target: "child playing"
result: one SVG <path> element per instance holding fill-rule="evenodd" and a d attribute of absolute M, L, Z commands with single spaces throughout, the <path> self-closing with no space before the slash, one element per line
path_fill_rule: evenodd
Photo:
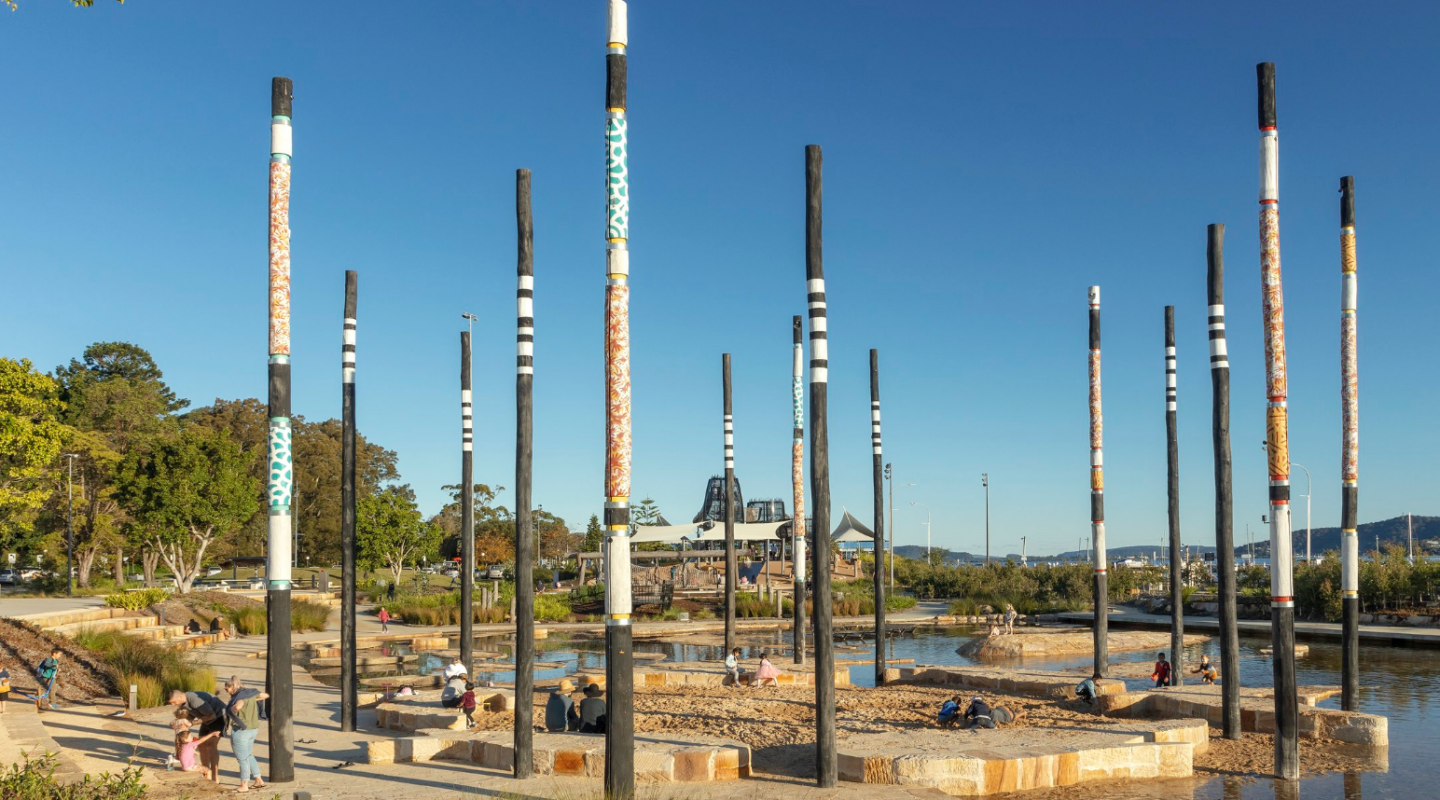
<path fill-rule="evenodd" d="M 382 633 L 388 632 L 388 623 L 391 618 L 387 610 L 383 607 L 381 607 L 378 612 L 378 619 L 382 627 Z"/>
<path fill-rule="evenodd" d="M 175 736 L 174 753 L 166 756 L 165 763 L 167 770 L 172 770 L 176 767 L 181 765 L 180 757 L 184 743 L 191 727 L 191 718 L 187 708 L 176 708 L 175 717 L 170 726 Z"/>
<path fill-rule="evenodd" d="M 467 722 L 467 729 L 474 728 L 476 724 L 473 718 L 473 714 L 477 705 L 474 690 L 474 682 L 467 682 L 465 686 L 466 690 L 461 699 L 461 706 L 464 711 Z"/>
<path fill-rule="evenodd" d="M 6 702 L 10 689 L 10 675 L 7 669 L 0 665 L 0 714 L 4 714 Z"/>
<path fill-rule="evenodd" d="M 211 739 L 217 739 L 220 735 L 220 731 L 213 731 L 200 738 L 196 733 L 187 731 L 182 737 L 182 741 L 179 747 L 179 760 L 181 770 L 187 772 L 198 772 L 208 769 L 198 763 L 197 752 L 201 744 Z"/>
<path fill-rule="evenodd" d="M 37 712 L 48 708 L 54 710 L 54 697 L 58 682 L 59 660 L 63 653 L 59 647 L 52 649 L 51 654 L 38 665 L 35 672 L 38 688 L 36 696 L 36 704 Z"/>

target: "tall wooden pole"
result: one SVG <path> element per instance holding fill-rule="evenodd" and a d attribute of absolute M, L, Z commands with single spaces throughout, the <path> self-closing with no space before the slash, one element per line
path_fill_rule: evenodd
<path fill-rule="evenodd" d="M 606 99 L 607 275 L 605 325 L 607 451 L 606 456 L 606 671 L 608 694 L 604 792 L 607 800 L 631 800 L 634 794 L 634 749 L 631 563 L 630 557 L 631 409 L 628 273 L 628 124 L 626 119 L 628 12 L 625 0 L 609 0 Z"/>
<path fill-rule="evenodd" d="M 1298 702 L 1294 657 L 1293 554 L 1291 528 L 1287 403 L 1288 383 L 1285 345 L 1278 214 L 1278 144 L 1274 63 L 1266 62 L 1257 65 L 1261 173 L 1260 204 L 1260 234 L 1267 387 L 1267 444 L 1270 481 L 1270 521 L 1273 667 L 1276 717 L 1275 772 L 1283 780 L 1299 780 L 1298 737 Z"/>
<path fill-rule="evenodd" d="M 1104 517 L 1103 432 L 1101 365 L 1100 287 L 1091 285 L 1088 290 L 1089 318 L 1089 407 L 1090 421 L 1092 538 L 1094 549 L 1094 599 L 1095 607 L 1093 627 L 1094 649 L 1094 677 L 1106 677 L 1108 673 L 1108 588 Z"/>
<path fill-rule="evenodd" d="M 1225 225 L 1212 223 L 1207 229 L 1207 287 L 1209 343 L 1212 390 L 1212 419 L 1215 483 L 1216 564 L 1221 636 L 1222 704 L 1222 727 L 1224 739 L 1241 740 L 1241 721 L 1239 703 L 1240 683 L 1233 520 L 1232 472 L 1230 434 L 1230 374 L 1225 326 L 1223 253 Z"/>
<path fill-rule="evenodd" d="M 797 315 L 792 318 L 793 338 L 793 377 L 792 394 L 793 404 L 792 472 L 793 511 L 792 532 L 792 555 L 794 586 L 792 624 L 794 663 L 804 665 L 806 658 L 806 592 L 805 588 L 806 566 L 806 538 L 803 465 L 803 450 L 804 412 L 802 318 Z"/>
<path fill-rule="evenodd" d="M 467 330 L 460 333 L 461 349 L 461 410 L 462 432 L 461 521 L 461 543 L 460 655 L 469 675 L 474 673 L 473 652 L 474 645 L 473 624 L 473 592 L 475 561 L 473 518 L 473 426 L 471 333 Z"/>
<path fill-rule="evenodd" d="M 724 526 L 725 593 L 724 598 L 725 612 L 724 629 L 725 651 L 727 655 L 732 652 L 736 641 L 735 622 L 737 562 L 735 548 L 733 433 L 731 367 L 731 354 L 725 352 L 722 356 L 724 484 L 723 496 L 724 506 L 723 516 Z"/>
<path fill-rule="evenodd" d="M 1354 177 L 1341 178 L 1341 251 L 1342 285 L 1341 352 L 1342 365 L 1342 613 L 1342 710 L 1359 711 L 1359 688 L 1358 505 L 1358 362 L 1357 339 L 1357 272 L 1354 207 Z"/>
<path fill-rule="evenodd" d="M 1179 520 L 1179 470 L 1177 416 L 1177 369 L 1174 328 L 1174 306 L 1166 306 L 1164 310 L 1166 385 L 1167 466 L 1168 478 L 1167 487 L 1169 534 L 1169 579 L 1172 610 L 1171 655 L 1171 685 L 1178 686 L 1183 684 L 1184 641 L 1183 584 L 1179 554 L 1182 547 Z"/>
<path fill-rule="evenodd" d="M 271 782 L 288 782 L 294 780 L 293 693 L 290 604 L 292 571 L 291 514 L 293 483 L 291 413 L 290 278 L 290 236 L 289 213 L 291 179 L 293 83 L 289 78 L 272 78 L 271 154 L 269 168 L 269 296 L 268 425 L 267 624 L 267 669 L 270 699 L 269 733 Z"/>
<path fill-rule="evenodd" d="M 832 608 L 830 584 L 831 557 L 829 535 L 830 488 L 829 483 L 827 407 L 828 359 L 827 325 L 823 262 L 822 214 L 822 150 L 817 144 L 805 147 L 806 165 L 806 258 L 807 292 L 810 320 L 810 372 L 811 492 L 814 519 L 815 541 L 813 551 L 813 603 L 817 732 L 816 769 L 819 788 L 833 788 L 838 780 Z"/>
<path fill-rule="evenodd" d="M 874 573 L 875 621 L 876 644 L 875 651 L 875 682 L 877 687 L 883 685 L 886 665 L 886 640 L 887 642 L 884 574 L 885 570 L 884 547 L 885 538 L 883 457 L 882 450 L 878 350 L 870 349 L 871 422 L 872 432 L 874 543 L 875 566 Z"/>
<path fill-rule="evenodd" d="M 533 230 L 530 200 L 531 174 L 526 168 L 516 171 L 517 269 L 516 470 L 516 649 L 514 740 L 514 776 L 523 779 L 533 776 L 533 695 L 535 650 L 533 521 L 532 516 L 533 406 L 533 355 L 534 333 L 533 295 Z"/>
<path fill-rule="evenodd" d="M 346 271 L 342 347 L 342 454 L 341 477 L 341 547 L 342 551 L 341 678 L 341 731 L 356 731 L 358 700 L 356 621 L 356 548 L 355 533 L 356 511 L 356 417 L 355 400 L 356 339 L 358 275 L 355 271 Z"/>

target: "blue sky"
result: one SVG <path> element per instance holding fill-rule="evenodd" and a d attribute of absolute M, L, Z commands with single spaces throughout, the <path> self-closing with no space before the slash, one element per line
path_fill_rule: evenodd
<path fill-rule="evenodd" d="M 804 311 L 803 145 L 825 147 L 825 249 L 830 308 L 830 436 L 834 502 L 869 520 L 868 348 L 881 350 L 885 453 L 898 472 L 898 543 L 924 543 L 925 502 L 937 547 L 983 548 L 982 470 L 991 474 L 994 552 L 1071 550 L 1088 532 L 1085 286 L 1102 286 L 1108 527 L 1111 546 L 1160 542 L 1165 533 L 1162 306 L 1177 305 L 1183 538 L 1213 545 L 1213 492 L 1205 322 L 1205 224 L 1226 222 L 1237 541 L 1265 512 L 1254 63 L 1277 61 L 1281 142 L 1281 236 L 1291 362 L 1291 457 L 1314 474 L 1314 525 L 1336 525 L 1340 511 L 1338 177 L 1356 175 L 1360 281 L 1361 521 L 1425 512 L 1436 481 L 1436 229 L 1437 7 L 1419 4 L 1354 13 L 1354 4 L 1071 4 L 631 2 L 630 139 L 635 498 L 653 497 L 673 522 L 697 511 L 706 478 L 721 468 L 720 353 L 733 352 L 737 473 L 748 497 L 789 497 L 790 316 Z M 83 11 L 56 0 L 26 0 L 0 19 L 7 160 L 0 174 L 0 263 L 8 302 L 0 319 L 0 353 L 53 368 L 96 340 L 127 339 L 151 349 L 177 392 L 195 401 L 263 395 L 265 379 L 265 191 L 270 77 L 294 78 L 293 278 L 294 410 L 314 420 L 339 415 L 342 271 L 360 271 L 359 414 L 363 433 L 400 453 L 400 470 L 430 511 L 459 474 L 458 341 L 462 310 L 476 313 L 476 480 L 513 487 L 514 168 L 533 169 L 536 228 L 536 500 L 578 528 L 602 506 L 602 391 L 604 3 L 102 3 Z"/>

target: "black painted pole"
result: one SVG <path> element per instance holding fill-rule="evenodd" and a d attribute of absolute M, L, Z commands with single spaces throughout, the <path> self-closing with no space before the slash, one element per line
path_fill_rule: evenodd
<path fill-rule="evenodd" d="M 460 656 L 469 676 L 474 674 L 473 595 L 475 560 L 473 521 L 473 421 L 471 332 L 460 331 L 461 361 L 462 470 L 460 499 L 461 505 L 461 543 Z"/>
<path fill-rule="evenodd" d="M 1348 176 L 1341 179 L 1342 333 L 1341 342 L 1342 364 L 1342 581 L 1342 710 L 1359 711 L 1359 607 L 1358 584 L 1358 418 L 1357 273 L 1354 202 L 1354 177 Z"/>
<path fill-rule="evenodd" d="M 1167 488 L 1169 535 L 1169 584 L 1171 600 L 1171 685 L 1178 686 L 1183 684 L 1184 645 L 1183 580 L 1179 555 L 1182 549 L 1179 519 L 1179 470 L 1177 412 L 1177 366 L 1174 329 L 1174 306 L 1164 306 L 1164 323 L 1166 388 L 1167 469 Z"/>
<path fill-rule="evenodd" d="M 516 640 L 515 657 L 514 776 L 522 780 L 533 776 L 533 703 L 535 646 L 533 522 L 532 511 L 533 443 L 533 356 L 534 334 L 533 299 L 533 227 L 530 202 L 531 174 L 526 168 L 516 171 L 517 275 L 516 471 L 516 528 Z"/>
<path fill-rule="evenodd" d="M 1230 435 L 1230 372 L 1225 328 L 1223 252 L 1225 225 L 1212 223 L 1207 229 L 1207 279 L 1209 346 L 1212 387 L 1212 421 L 1215 479 L 1216 561 L 1221 640 L 1222 729 L 1224 738 L 1239 741 L 1242 735 L 1239 701 L 1240 682 L 1233 523 L 1232 469 Z"/>
<path fill-rule="evenodd" d="M 358 701 L 356 621 L 356 546 L 355 537 L 356 505 L 356 400 L 355 389 L 358 273 L 352 270 L 345 273 L 345 290 L 342 349 L 342 452 L 341 479 L 341 538 L 342 560 L 341 588 L 342 602 L 341 625 L 341 731 L 356 731 Z"/>
<path fill-rule="evenodd" d="M 827 410 L 828 354 L 826 305 L 823 266 L 822 213 L 822 151 L 818 145 L 806 145 L 806 267 L 810 328 L 810 367 L 811 493 L 814 519 L 813 576 L 813 604 L 817 732 L 816 755 L 817 787 L 834 788 L 838 778 L 832 606 L 830 573 L 831 563 L 829 518 L 830 502 Z"/>
<path fill-rule="evenodd" d="M 737 561 L 735 547 L 733 433 L 731 368 L 731 354 L 725 353 L 722 358 L 723 430 L 724 480 L 723 501 L 725 579 L 724 586 L 724 647 L 727 656 L 732 652 L 736 641 L 735 618 L 736 605 Z"/>
<path fill-rule="evenodd" d="M 271 154 L 269 168 L 269 270 L 268 455 L 269 459 L 267 541 L 267 679 L 270 702 L 269 728 L 270 782 L 279 783 L 294 781 L 293 688 L 291 656 L 291 554 L 293 473 L 291 419 L 290 265 L 290 231 L 289 218 L 291 175 L 293 82 L 286 77 L 272 78 Z"/>
<path fill-rule="evenodd" d="M 806 659 L 806 628 L 807 624 L 805 583 L 806 555 L 805 542 L 806 536 L 803 471 L 803 437 L 804 411 L 802 319 L 798 314 L 792 318 L 793 346 L 793 375 L 792 396 L 793 404 L 792 467 L 793 517 L 792 522 L 792 571 L 793 579 L 792 638 L 794 664 L 804 664 Z"/>
<path fill-rule="evenodd" d="M 875 686 L 884 686 L 886 663 L 885 647 L 887 639 L 884 581 L 884 489 L 879 380 L 878 350 L 870 349 L 871 422 L 872 432 L 874 543 L 875 565 L 873 578 L 874 582 L 875 614 Z"/>

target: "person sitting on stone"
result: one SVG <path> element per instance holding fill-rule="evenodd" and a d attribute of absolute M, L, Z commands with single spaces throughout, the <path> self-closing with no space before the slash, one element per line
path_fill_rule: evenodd
<path fill-rule="evenodd" d="M 184 630 L 187 635 L 193 635 L 200 634 L 202 631 L 198 621 L 192 618 L 186 625 Z"/>
<path fill-rule="evenodd" d="M 448 680 L 442 692 L 441 703 L 443 708 L 459 708 L 463 696 L 466 691 L 467 678 L 463 673 Z"/>
<path fill-rule="evenodd" d="M 451 663 L 445 667 L 443 675 L 444 679 L 448 681 L 458 676 L 464 676 L 469 673 L 460 657 L 456 656 Z"/>
<path fill-rule="evenodd" d="M 601 696 L 602 692 L 597 684 L 591 683 L 584 688 L 584 697 L 578 705 L 578 713 L 580 722 L 579 733 L 605 733 L 607 724 L 607 709 L 605 701 Z"/>
<path fill-rule="evenodd" d="M 739 659 L 741 652 L 740 648 L 736 647 L 725 659 L 725 668 L 732 687 L 739 687 L 741 684 L 741 676 L 744 668 L 739 665 Z"/>
<path fill-rule="evenodd" d="M 981 696 L 977 695 L 973 697 L 969 705 L 965 710 L 963 727 L 970 729 L 981 728 L 992 729 L 996 727 L 990 707 L 986 704 Z"/>
<path fill-rule="evenodd" d="M 1089 705 L 1093 706 L 1097 704 L 1098 700 L 1098 695 L 1097 686 L 1095 682 L 1099 675 L 1089 678 L 1087 678 L 1075 687 L 1077 698 L 1083 700 Z"/>
<path fill-rule="evenodd" d="M 575 715 L 575 704 L 572 696 L 575 691 L 575 686 L 570 680 L 564 679 L 559 685 L 548 697 L 545 712 L 545 726 L 547 731 L 554 732 L 561 732 L 578 729 L 578 719 Z"/>

